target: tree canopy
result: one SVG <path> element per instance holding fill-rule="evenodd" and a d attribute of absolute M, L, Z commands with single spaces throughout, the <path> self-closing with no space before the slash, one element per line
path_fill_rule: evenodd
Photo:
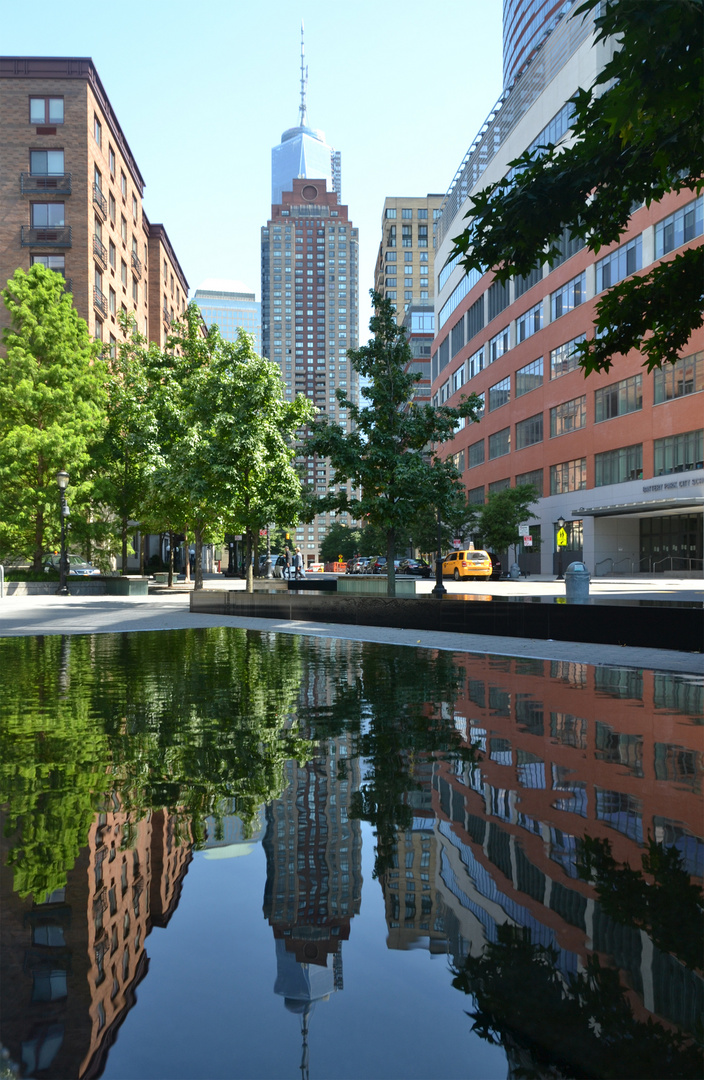
<path fill-rule="evenodd" d="M 367 345 L 347 353 L 354 368 L 364 380 L 361 393 L 369 404 L 357 407 L 339 388 L 336 393 L 340 405 L 346 408 L 354 426 L 349 432 L 335 422 L 320 420 L 307 444 L 307 452 L 329 458 L 334 473 L 328 494 L 318 501 L 319 508 L 349 511 L 354 518 L 382 529 L 386 537 L 389 595 L 395 595 L 394 562 L 398 532 L 409 527 L 423 509 L 441 510 L 463 490 L 459 474 L 450 458 L 443 461 L 431 446 L 449 441 L 462 417 L 475 422 L 481 401 L 474 395 L 463 397 L 457 408 L 413 404 L 413 389 L 420 376 L 409 371 L 413 359 L 404 328 L 397 325 L 393 305 L 376 292 L 371 292 L 374 313 L 369 324 L 373 337 Z M 351 481 L 351 491 L 335 486 Z"/>
<path fill-rule="evenodd" d="M 669 192 L 702 191 L 701 103 L 704 95 L 703 30 L 703 0 L 584 0 L 571 18 L 595 18 L 595 43 L 613 51 L 591 87 L 579 89 L 573 99 L 572 139 L 568 146 L 542 145 L 511 162 L 511 174 L 470 197 L 469 225 L 454 241 L 453 257 L 459 255 L 466 270 L 492 268 L 499 281 L 526 274 L 545 262 L 552 264 L 561 254 L 560 242 L 566 230 L 593 251 L 619 240 L 636 206 L 656 202 Z M 594 337 L 579 344 L 583 371 L 608 371 L 615 357 L 639 348 L 648 370 L 676 360 L 694 330 L 702 325 L 704 300 L 704 247 L 697 246 L 613 286 L 597 301 Z"/>
<path fill-rule="evenodd" d="M 61 276 L 36 263 L 28 272 L 18 268 L 2 293 L 12 324 L 2 333 L 7 356 L 0 358 L 0 552 L 11 557 L 28 558 L 39 572 L 45 551 L 57 543 L 60 526 L 56 473 L 64 468 L 70 475 L 70 500 L 72 509 L 89 504 L 92 487 L 90 464 L 92 447 L 97 443 L 105 424 L 105 366 L 99 355 L 99 345 L 91 340 L 86 323 L 76 312 Z"/>
<path fill-rule="evenodd" d="M 470 521 L 469 531 L 473 532 L 481 538 L 482 543 L 495 552 L 502 552 L 522 542 L 517 527 L 536 517 L 529 508 L 538 500 L 538 490 L 532 485 L 519 485 L 515 487 L 489 493 L 486 504 L 475 508 Z"/>

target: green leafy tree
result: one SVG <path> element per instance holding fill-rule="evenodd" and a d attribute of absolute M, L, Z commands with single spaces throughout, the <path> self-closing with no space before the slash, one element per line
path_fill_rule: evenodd
<path fill-rule="evenodd" d="M 223 519 L 229 532 L 241 532 L 246 539 L 247 591 L 253 590 L 252 556 L 259 531 L 271 523 L 286 527 L 297 522 L 301 503 L 301 482 L 294 465 L 296 432 L 312 418 L 315 407 L 301 395 L 292 402 L 284 401 L 280 372 L 277 365 L 257 355 L 251 335 L 240 330 L 236 343 L 220 342 L 207 373 L 203 372 L 194 393 L 194 424 L 191 437 L 197 444 L 198 469 L 205 488 L 221 501 Z M 199 559 L 196 545 L 197 575 Z"/>
<path fill-rule="evenodd" d="M 115 355 L 107 361 L 107 424 L 102 440 L 94 456 L 95 475 L 94 496 L 99 503 L 115 511 L 123 574 L 127 568 L 130 522 L 146 516 L 151 477 L 158 458 L 158 428 L 149 381 L 148 343 L 138 331 L 132 313 L 119 312 L 118 321 L 125 338 L 116 348 Z"/>
<path fill-rule="evenodd" d="M 560 253 L 560 241 L 566 228 L 595 252 L 621 237 L 635 205 L 655 203 L 669 192 L 702 190 L 701 104 L 704 97 L 703 0 L 608 0 L 584 0 L 571 17 L 579 20 L 595 12 L 596 42 L 614 50 L 590 88 L 578 90 L 574 98 L 573 139 L 567 148 L 549 145 L 527 152 L 511 163 L 513 173 L 470 198 L 469 226 L 456 240 L 452 256 L 459 254 L 466 270 L 493 268 L 498 280 L 526 274 L 546 261 L 552 264 Z M 676 360 L 694 330 L 702 325 L 704 302 L 704 247 L 700 245 L 608 289 L 596 305 L 595 336 L 580 345 L 583 371 L 608 371 L 615 356 L 640 348 L 648 370 Z"/>
<path fill-rule="evenodd" d="M 536 517 L 529 508 L 538 500 L 538 491 L 533 485 L 527 484 L 490 493 L 484 506 L 473 508 L 469 524 L 469 531 L 480 538 L 482 543 L 495 552 L 506 552 L 508 548 L 521 542 L 518 526 Z"/>
<path fill-rule="evenodd" d="M 362 530 L 336 522 L 330 526 L 327 533 L 320 546 L 320 558 L 325 563 L 338 561 L 338 556 L 343 555 L 343 561 L 347 561 L 360 551 L 363 534 Z"/>
<path fill-rule="evenodd" d="M 0 552 L 6 556 L 30 559 L 34 570 L 39 571 L 45 551 L 57 544 L 60 530 L 59 501 L 55 475 L 64 468 L 70 475 L 69 499 L 73 518 L 87 516 L 92 491 L 91 452 L 105 427 L 105 365 L 99 355 L 99 344 L 91 340 L 86 323 L 76 313 L 61 276 L 35 263 L 28 272 L 17 269 L 2 294 L 12 324 L 2 332 L 6 355 L 0 358 Z"/>
<path fill-rule="evenodd" d="M 334 474 L 334 483 L 350 482 L 359 495 L 343 490 L 330 493 L 319 501 L 319 508 L 343 510 L 383 531 L 388 568 L 388 595 L 395 595 L 394 562 L 399 531 L 407 528 L 422 507 L 442 506 L 453 488 L 462 489 L 459 474 L 450 460 L 443 461 L 431 446 L 450 440 L 461 417 L 475 421 L 480 403 L 476 395 L 464 396 L 458 408 L 413 405 L 413 388 L 420 376 L 404 369 L 411 366 L 412 356 L 404 328 L 397 325 L 392 304 L 372 290 L 374 313 L 369 325 L 373 336 L 369 344 L 347 354 L 363 381 L 362 396 L 369 404 L 358 408 L 339 388 L 336 393 L 339 403 L 347 409 L 355 428 L 348 432 L 334 422 L 323 421 L 317 424 L 308 442 L 307 452 L 329 458 Z"/>

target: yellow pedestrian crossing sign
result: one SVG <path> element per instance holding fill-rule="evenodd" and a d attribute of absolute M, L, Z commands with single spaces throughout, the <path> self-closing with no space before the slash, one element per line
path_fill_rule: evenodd
<path fill-rule="evenodd" d="M 565 528 L 560 528 L 557 533 L 557 537 L 556 542 L 558 547 L 567 547 L 567 534 Z"/>

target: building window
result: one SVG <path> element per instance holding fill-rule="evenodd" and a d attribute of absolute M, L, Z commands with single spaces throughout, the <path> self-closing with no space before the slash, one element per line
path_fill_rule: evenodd
<path fill-rule="evenodd" d="M 637 411 L 642 410 L 642 374 L 631 377 L 596 391 L 595 392 L 595 423 L 599 422 Z"/>
<path fill-rule="evenodd" d="M 510 478 L 504 478 L 490 483 L 488 484 L 488 494 L 497 493 L 510 488 Z"/>
<path fill-rule="evenodd" d="M 102 145 L 102 125 L 97 115 L 94 115 L 94 137 L 96 142 L 99 147 Z"/>
<path fill-rule="evenodd" d="M 654 475 L 658 476 L 704 468 L 704 428 L 656 440 L 654 444 Z"/>
<path fill-rule="evenodd" d="M 560 253 L 556 259 L 551 262 L 550 268 L 554 269 L 585 247 L 586 241 L 580 237 L 573 237 L 566 226 L 561 237 L 554 245 Z"/>
<path fill-rule="evenodd" d="M 516 449 L 518 450 L 539 443 L 543 441 L 543 414 L 539 413 L 516 424 Z"/>
<path fill-rule="evenodd" d="M 65 216 L 64 214 L 65 204 L 57 202 L 55 203 L 35 203 L 31 204 L 31 221 L 32 227 L 36 228 L 55 227 L 64 226 L 65 222 Z"/>
<path fill-rule="evenodd" d="M 30 113 L 30 123 L 40 125 L 48 124 L 57 125 L 64 123 L 64 97 L 29 97 Z"/>
<path fill-rule="evenodd" d="M 386 242 L 388 247 L 392 248 L 396 247 L 396 225 L 390 226 Z"/>
<path fill-rule="evenodd" d="M 519 344 L 542 329 L 543 311 L 543 303 L 540 301 L 522 315 L 517 318 L 517 340 Z"/>
<path fill-rule="evenodd" d="M 642 460 L 642 444 L 635 444 L 606 452 L 595 454 L 595 487 L 641 479 L 643 475 Z"/>
<path fill-rule="evenodd" d="M 510 427 L 507 427 L 489 436 L 489 461 L 510 453 L 511 447 Z"/>
<path fill-rule="evenodd" d="M 469 342 L 473 336 L 479 332 L 484 327 L 484 297 L 482 296 L 469 308 L 466 314 L 467 328 L 467 341 Z"/>
<path fill-rule="evenodd" d="M 116 161 L 115 152 L 112 146 L 109 146 L 109 152 L 108 156 L 109 160 L 109 169 L 110 173 L 114 178 L 116 166 Z"/>
<path fill-rule="evenodd" d="M 534 470 L 521 474 L 516 474 L 516 486 L 525 485 L 530 485 L 536 488 L 539 497 L 543 496 L 543 468 Z"/>
<path fill-rule="evenodd" d="M 586 427 L 586 394 L 550 409 L 550 438 L 556 437 Z"/>
<path fill-rule="evenodd" d="M 412 247 L 412 226 L 408 225 L 404 225 L 402 228 L 402 247 L 407 248 Z"/>
<path fill-rule="evenodd" d="M 137 198 L 133 193 L 132 200 L 132 206 L 133 220 L 136 222 L 138 219 L 138 202 Z"/>
<path fill-rule="evenodd" d="M 112 240 L 109 240 L 108 251 L 109 265 L 114 271 L 116 268 L 116 249 L 115 245 Z"/>
<path fill-rule="evenodd" d="M 395 289 L 390 291 L 388 289 L 386 292 L 386 299 L 393 301 L 396 301 L 397 297 Z"/>
<path fill-rule="evenodd" d="M 487 295 L 488 299 L 488 320 L 491 321 L 501 313 L 510 303 L 510 299 L 509 284 L 496 281 L 489 287 Z"/>
<path fill-rule="evenodd" d="M 456 393 L 465 383 L 465 365 L 463 364 L 452 374 L 452 394 Z"/>
<path fill-rule="evenodd" d="M 550 466 L 550 495 L 586 489 L 586 458 L 581 458 Z"/>
<path fill-rule="evenodd" d="M 493 411 L 501 407 L 510 401 L 510 376 L 509 376 L 489 388 L 489 410 Z"/>
<path fill-rule="evenodd" d="M 671 214 L 655 225 L 655 257 L 659 258 L 694 238 L 700 236 L 704 231 L 704 195 Z"/>
<path fill-rule="evenodd" d="M 417 210 L 417 218 L 420 220 L 428 220 L 428 210 L 421 208 Z"/>
<path fill-rule="evenodd" d="M 108 200 L 109 216 L 111 222 L 114 227 L 116 220 L 116 201 L 114 196 L 112 192 L 109 192 Z"/>
<path fill-rule="evenodd" d="M 127 225 L 126 218 L 121 214 L 120 233 L 123 244 L 126 244 L 127 240 Z"/>
<path fill-rule="evenodd" d="M 584 271 L 551 294 L 551 319 L 555 320 L 582 304 L 586 298 L 586 273 Z"/>
<path fill-rule="evenodd" d="M 665 369 L 656 369 L 654 373 L 654 402 L 657 404 L 704 390 L 704 352 L 701 351 L 692 355 L 678 360 L 674 365 L 666 364 Z"/>
<path fill-rule="evenodd" d="M 412 301 L 413 299 L 413 291 L 411 290 L 405 290 L 404 293 L 404 297 L 405 301 Z"/>
<path fill-rule="evenodd" d="M 397 215 L 397 211 L 396 208 L 386 208 L 385 215 L 386 219 L 396 219 Z"/>
<path fill-rule="evenodd" d="M 508 351 L 509 347 L 509 327 L 507 326 L 489 341 L 489 363 L 493 363 Z"/>
<path fill-rule="evenodd" d="M 109 287 L 109 310 L 110 314 L 114 316 L 116 313 L 116 294 L 112 287 Z"/>
<path fill-rule="evenodd" d="M 517 370 L 515 374 L 515 396 L 517 398 L 541 386 L 543 382 L 544 369 L 543 358 L 540 357 L 534 361 Z"/>
<path fill-rule="evenodd" d="M 642 236 L 640 235 L 596 263 L 596 289 L 597 293 L 609 288 L 624 278 L 642 268 Z"/>
<path fill-rule="evenodd" d="M 65 276 L 65 255 L 31 255 L 30 265 L 38 264 L 61 274 Z"/>
<path fill-rule="evenodd" d="M 32 176 L 59 176 L 64 174 L 64 150 L 32 150 L 30 153 L 30 172 Z"/>
<path fill-rule="evenodd" d="M 397 262 L 397 251 L 386 251 L 385 258 L 386 262 Z M 393 271 L 395 273 L 395 267 Z"/>
<path fill-rule="evenodd" d="M 418 225 L 418 246 L 421 248 L 428 247 L 428 226 Z"/>
<path fill-rule="evenodd" d="M 127 180 L 125 172 L 121 172 L 120 181 L 120 186 L 121 194 L 124 201 L 126 199 L 127 185 Z"/>
<path fill-rule="evenodd" d="M 526 292 L 542 279 L 542 265 L 535 268 L 526 275 L 522 276 L 518 276 L 514 278 L 515 297 L 517 300 Z"/>
<path fill-rule="evenodd" d="M 469 505 L 483 505 L 485 501 L 485 490 L 483 485 L 468 489 L 467 496 L 467 501 Z"/>
<path fill-rule="evenodd" d="M 463 347 L 465 343 L 464 328 L 464 319 L 462 316 L 452 328 L 450 333 L 451 341 L 451 354 L 453 358 Z"/>
<path fill-rule="evenodd" d="M 484 463 L 485 459 L 485 450 L 484 441 L 483 439 L 476 442 L 468 447 L 468 468 L 472 468 Z"/>
<path fill-rule="evenodd" d="M 127 266 L 125 261 L 121 259 L 121 281 L 124 288 L 126 289 L 127 283 Z"/>
<path fill-rule="evenodd" d="M 575 350 L 575 346 L 586 339 L 586 335 L 582 334 L 551 351 L 550 356 L 550 378 L 553 379 L 560 377 L 576 369 L 579 363 L 579 354 Z"/>
<path fill-rule="evenodd" d="M 408 208 L 402 208 L 402 218 L 407 220 L 413 218 L 413 210 Z"/>
<path fill-rule="evenodd" d="M 385 284 L 387 288 L 391 287 L 395 288 L 397 285 L 397 281 L 396 277 L 389 277 L 385 279 Z"/>

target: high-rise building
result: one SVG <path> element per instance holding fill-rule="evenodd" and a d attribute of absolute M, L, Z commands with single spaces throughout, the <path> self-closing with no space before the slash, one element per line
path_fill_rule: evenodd
<path fill-rule="evenodd" d="M 569 11 L 576 0 L 503 0 L 503 56 L 504 88 L 508 88 L 512 82 L 525 68 L 546 36 L 551 33 L 558 21 Z"/>
<path fill-rule="evenodd" d="M 593 21 L 568 15 L 558 21 L 472 143 L 444 199 L 436 231 L 436 332 L 431 363 L 433 400 L 455 404 L 464 393 L 476 392 L 485 403 L 479 424 L 466 424 L 445 447 L 462 469 L 470 503 L 482 504 L 490 492 L 528 482 L 539 490 L 529 540 L 517 561 L 530 573 L 556 574 L 560 561 L 556 540 L 562 517 L 567 540 L 564 561 L 585 560 L 592 573 L 701 571 L 703 554 L 704 486 L 704 435 L 701 394 L 704 390 L 704 330 L 695 331 L 677 363 L 647 374 L 638 350 L 617 358 L 613 370 L 585 378 L 573 346 L 593 334 L 597 298 L 613 284 L 701 242 L 704 235 L 704 197 L 686 189 L 635 209 L 620 239 L 595 253 L 565 232 L 558 261 L 501 285 L 490 273 L 466 272 L 451 256 L 454 238 L 465 228 L 469 196 L 506 175 L 512 162 L 527 148 L 569 140 L 574 90 L 592 83 L 609 50 L 594 47 Z"/>
<path fill-rule="evenodd" d="M 386 197 L 382 214 L 382 233 L 375 270 L 375 290 L 395 304 L 397 311 L 397 321 L 400 325 L 410 304 L 432 304 L 434 293 L 434 225 L 444 198 L 443 194 L 429 194 L 423 197 Z"/>
<path fill-rule="evenodd" d="M 178 317 L 187 306 L 188 284 L 163 226 L 151 224 L 141 206 L 145 183 L 92 61 L 86 58 L 1 57 L 0 62 L 0 219 L 4 223 L 0 243 L 0 286 L 19 268 L 26 270 L 36 262 L 63 274 L 76 308 L 94 336 L 113 346 L 121 337 L 117 316 L 121 309 L 133 313 L 139 330 L 151 341 L 163 345 L 172 319 Z M 0 310 L 0 324 L 6 323 L 7 313 Z"/>
<path fill-rule="evenodd" d="M 341 200 L 341 154 L 326 143 L 324 132 L 310 127 L 307 121 L 307 89 L 308 71 L 305 61 L 305 52 L 302 23 L 301 30 L 301 62 L 299 124 L 283 132 L 280 143 L 272 149 L 272 205 L 280 203 L 284 192 L 291 190 L 291 181 L 295 178 L 314 178 L 326 180 L 329 191 L 334 191 Z"/>
<path fill-rule="evenodd" d="M 428 300 L 415 304 L 411 303 L 405 312 L 402 325 L 406 329 L 407 339 L 413 357 L 404 370 L 421 376 L 413 389 L 413 400 L 414 404 L 429 404 L 431 397 L 431 353 L 435 322 L 432 304 Z"/>
<path fill-rule="evenodd" d="M 347 357 L 347 351 L 358 347 L 358 298 L 359 244 L 358 231 L 349 219 L 348 208 L 339 201 L 339 169 L 337 182 L 324 172 L 287 175 L 279 200 L 273 204 L 270 219 L 261 231 L 262 354 L 280 365 L 286 399 L 291 401 L 298 392 L 310 398 L 321 412 L 348 430 L 351 422 L 346 411 L 338 406 L 335 391 L 340 387 L 354 403 L 358 400 L 358 378 Z M 331 519 L 325 513 L 296 531 L 295 542 L 301 549 L 306 565 L 318 561 L 319 547 Z M 299 464 L 306 469 L 305 481 L 318 495 L 327 492 L 332 478 L 327 461 L 300 457 Z M 305 80 L 302 75 L 301 116 L 305 118 Z M 355 524 L 345 513 L 336 518 L 346 524 Z"/>
<path fill-rule="evenodd" d="M 242 329 L 253 336 L 256 350 L 259 354 L 261 347 L 261 304 L 255 300 L 255 294 L 248 291 L 244 285 L 237 281 L 214 279 L 206 279 L 194 293 L 193 300 L 200 309 L 206 326 L 217 325 L 223 338 L 228 341 L 236 341 L 238 329 Z"/>

